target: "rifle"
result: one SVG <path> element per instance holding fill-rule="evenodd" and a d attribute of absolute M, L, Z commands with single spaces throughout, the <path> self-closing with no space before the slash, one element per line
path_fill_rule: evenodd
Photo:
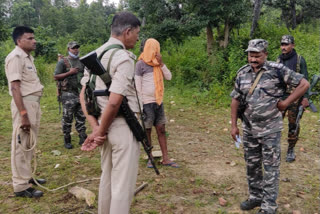
<path fill-rule="evenodd" d="M 147 137 L 144 125 L 142 118 L 141 119 L 143 126 L 143 128 L 136 117 L 134 112 L 130 108 L 128 104 L 128 100 L 125 96 L 120 106 L 118 114 L 123 115 L 129 127 L 135 136 L 137 141 L 140 141 L 153 167 L 157 175 L 161 174 L 160 173 L 155 164 L 154 158 L 151 153 L 152 147 Z M 96 52 L 92 52 L 79 59 L 89 70 L 92 74 L 99 75 L 106 85 L 108 87 L 104 90 L 94 90 L 94 96 L 109 96 L 110 92 L 108 90 L 111 84 L 111 78 L 109 73 L 105 70 L 97 56 Z"/>
<path fill-rule="evenodd" d="M 304 107 L 301 105 L 300 104 L 299 108 L 295 124 L 296 124 L 296 128 L 294 132 L 294 134 L 296 137 L 300 126 L 300 121 L 302 117 L 304 111 Z"/>
<path fill-rule="evenodd" d="M 309 97 L 311 97 L 311 96 L 320 94 L 320 92 L 312 92 L 312 90 L 316 85 L 318 82 L 320 78 L 320 76 L 318 75 L 314 75 L 312 78 L 312 79 L 309 89 Z M 312 111 L 313 112 L 317 112 L 317 108 L 316 107 L 313 103 L 311 99 L 309 99 L 309 106 Z"/>
<path fill-rule="evenodd" d="M 249 121 L 245 116 L 244 113 L 247 107 L 246 97 L 247 96 L 243 94 L 243 92 L 238 89 L 234 89 L 239 93 L 240 93 L 241 96 L 239 98 L 239 105 L 237 111 L 237 115 L 240 120 L 244 123 L 245 123 L 248 128 L 251 129 L 251 125 Z"/>

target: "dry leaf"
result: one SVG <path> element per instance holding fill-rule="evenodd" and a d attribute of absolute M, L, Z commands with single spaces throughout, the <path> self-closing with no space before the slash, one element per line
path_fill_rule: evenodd
<path fill-rule="evenodd" d="M 88 206 L 92 206 L 95 200 L 96 195 L 94 193 L 89 190 L 85 189 L 81 187 L 76 186 L 69 189 L 69 191 L 70 193 L 74 195 L 75 195 L 76 198 L 81 200 L 85 200 L 88 205 Z"/>
<path fill-rule="evenodd" d="M 290 204 L 285 204 L 284 207 L 289 210 L 290 208 Z"/>
<path fill-rule="evenodd" d="M 235 188 L 232 186 L 230 187 L 229 187 L 225 190 L 229 191 Z"/>
<path fill-rule="evenodd" d="M 303 192 L 297 192 L 297 196 L 303 199 L 305 198 L 305 193 Z"/>
<path fill-rule="evenodd" d="M 300 149 L 301 152 L 305 152 L 305 150 L 302 146 Z"/>
<path fill-rule="evenodd" d="M 301 211 L 297 210 L 293 210 L 292 213 L 293 214 L 301 214 Z"/>
<path fill-rule="evenodd" d="M 227 202 L 225 199 L 221 198 L 219 198 L 219 204 L 222 206 L 226 206 Z"/>
<path fill-rule="evenodd" d="M 237 165 L 236 162 L 232 161 L 230 164 L 230 166 L 236 166 Z"/>

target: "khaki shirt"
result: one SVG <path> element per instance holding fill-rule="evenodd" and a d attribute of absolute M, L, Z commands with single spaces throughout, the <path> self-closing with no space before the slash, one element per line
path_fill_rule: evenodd
<path fill-rule="evenodd" d="M 134 86 L 134 71 L 135 69 L 134 60 L 136 56 L 128 50 L 123 49 L 117 51 L 113 56 L 110 65 L 110 73 L 112 81 L 109 91 L 114 93 L 123 95 L 128 99 L 128 103 L 130 107 L 133 112 L 139 112 L 139 106 L 137 101 L 136 92 Z M 96 50 L 98 57 L 109 45 L 118 44 L 122 45 L 125 49 L 125 47 L 121 41 L 112 37 L 103 45 Z M 101 62 L 106 70 L 110 56 L 114 49 L 112 49 L 104 54 L 101 60 Z M 108 101 L 108 97 L 100 96 L 97 99 L 99 107 L 103 110 L 106 106 Z M 106 89 L 106 85 L 98 75 L 96 81 L 96 90 L 102 90 Z M 89 80 L 89 74 L 87 70 L 85 70 L 85 74 L 81 81 L 81 85 L 85 86 L 87 81 Z"/>
<path fill-rule="evenodd" d="M 9 85 L 9 88 L 11 88 L 11 81 L 20 81 L 21 94 L 23 97 L 29 95 L 42 96 L 43 86 L 40 82 L 38 77 L 36 68 L 34 64 L 34 60 L 32 56 L 23 51 L 20 47 L 16 46 L 14 50 L 9 53 L 5 60 L 5 70 Z M 9 94 L 12 96 L 11 90 L 9 90 Z"/>

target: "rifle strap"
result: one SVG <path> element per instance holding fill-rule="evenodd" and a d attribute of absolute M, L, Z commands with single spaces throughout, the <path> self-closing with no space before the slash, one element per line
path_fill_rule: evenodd
<path fill-rule="evenodd" d="M 100 62 L 104 54 L 108 51 L 112 49 L 114 49 L 109 58 L 106 72 L 104 74 L 100 75 L 99 76 L 107 86 L 108 87 L 111 83 L 111 77 L 109 71 L 110 73 L 110 65 L 113 57 L 116 52 L 124 48 L 120 45 L 119 44 L 115 44 L 108 46 L 98 57 Z"/>
<path fill-rule="evenodd" d="M 264 71 L 265 70 L 261 70 L 258 74 L 255 80 L 248 93 L 250 94 L 248 95 L 252 95 L 252 94 L 258 83 Z"/>
<path fill-rule="evenodd" d="M 297 61 L 296 68 L 296 72 L 299 73 L 301 72 L 300 64 L 301 60 L 301 57 L 298 53 L 297 55 Z"/>

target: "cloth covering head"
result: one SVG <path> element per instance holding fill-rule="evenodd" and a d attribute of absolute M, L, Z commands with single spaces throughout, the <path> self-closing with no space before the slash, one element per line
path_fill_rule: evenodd
<path fill-rule="evenodd" d="M 160 64 L 155 56 L 160 55 L 160 44 L 156 39 L 150 38 L 145 43 L 143 51 L 139 57 L 138 60 L 142 60 L 147 64 L 153 67 L 153 72 L 155 87 L 155 91 L 156 103 L 160 106 L 163 100 L 164 90 L 163 74 L 162 71 L 160 67 Z"/>

